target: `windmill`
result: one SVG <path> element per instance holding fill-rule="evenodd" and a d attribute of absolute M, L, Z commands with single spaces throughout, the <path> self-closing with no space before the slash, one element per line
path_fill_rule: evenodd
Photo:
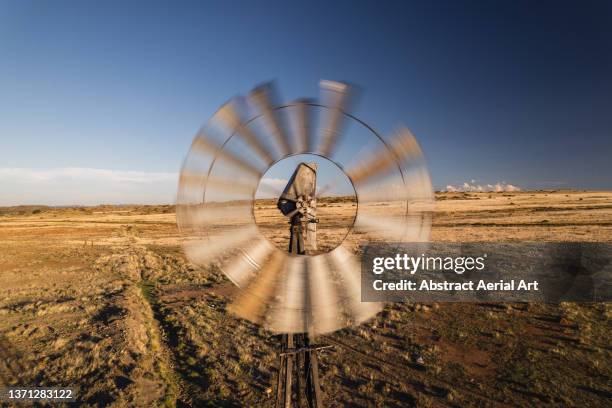
<path fill-rule="evenodd" d="M 424 158 L 417 141 L 407 128 L 401 127 L 388 138 L 383 138 L 370 126 L 350 113 L 354 93 L 348 84 L 321 80 L 321 95 L 317 101 L 303 99 L 281 104 L 272 83 L 257 87 L 246 97 L 237 96 L 221 107 L 196 135 L 181 170 L 177 200 L 177 221 L 184 240 L 184 250 L 192 263 L 203 266 L 215 263 L 240 290 L 228 309 L 236 315 L 251 321 L 280 336 L 281 341 L 276 399 L 278 407 L 300 406 L 304 396 L 309 407 L 322 407 L 323 399 L 320 391 L 317 351 L 325 347 L 315 344 L 320 335 L 359 324 L 372 317 L 382 308 L 380 304 L 361 301 L 360 263 L 354 254 L 356 246 L 364 241 L 411 242 L 428 240 L 431 222 L 430 213 L 433 193 Z M 316 205 L 329 189 L 329 185 L 317 188 L 317 163 L 307 160 L 299 163 L 282 191 L 275 190 L 262 181 L 270 168 L 286 159 L 305 155 L 333 163 L 349 181 L 357 201 L 349 227 L 338 243 L 324 252 L 317 238 L 317 230 L 328 226 L 321 219 L 323 207 Z M 262 235 L 255 218 L 256 194 L 263 189 L 277 199 L 277 208 L 288 220 L 289 247 L 280 248 Z"/>
<path fill-rule="evenodd" d="M 279 209 L 284 215 L 290 219 L 290 242 L 288 252 L 294 254 L 302 255 L 306 254 L 306 245 L 310 250 L 317 251 L 316 238 L 316 225 L 318 221 L 316 217 L 316 181 L 317 163 L 300 163 L 289 180 L 278 201 L 277 205 Z"/>

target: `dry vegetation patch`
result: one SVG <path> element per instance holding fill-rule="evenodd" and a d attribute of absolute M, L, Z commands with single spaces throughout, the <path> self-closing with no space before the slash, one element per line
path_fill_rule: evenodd
<path fill-rule="evenodd" d="M 275 379 L 277 339 L 261 329 L 228 314 L 225 309 L 235 290 L 214 265 L 205 270 L 193 268 L 182 254 L 172 206 L 107 206 L 80 208 L 30 207 L 0 209 L 0 385 L 73 386 L 83 406 L 271 406 Z M 335 346 L 321 355 L 321 374 L 327 406 L 540 406 L 606 406 L 612 396 L 609 304 L 439 304 L 390 304 L 372 322 L 323 337 L 321 341 Z M 612 241 L 612 193 L 563 191 L 507 193 L 438 193 L 431 237 L 437 241 Z M 354 203 L 339 199 L 319 203 L 329 216 L 319 227 L 321 246 L 337 239 L 351 216 Z M 286 244 L 287 224 L 270 200 L 255 203 L 264 234 L 281 246 Z"/>

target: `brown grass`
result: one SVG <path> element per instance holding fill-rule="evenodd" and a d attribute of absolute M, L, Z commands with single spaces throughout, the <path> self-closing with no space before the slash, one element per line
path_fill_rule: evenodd
<path fill-rule="evenodd" d="M 172 206 L 109 206 L 58 209 L 40 206 L 1 208 L 0 213 L 0 385 L 73 386 L 84 406 L 173 406 L 178 403 L 194 406 L 270 406 L 273 398 L 277 340 L 257 327 L 226 314 L 225 308 L 233 293 L 232 287 L 213 265 L 207 270 L 196 269 L 186 261 L 181 249 Z M 517 304 L 391 304 L 374 321 L 320 339 L 336 348 L 321 355 L 321 369 L 327 406 L 527 406 L 540 405 L 605 406 L 611 397 L 610 304 L 567 304 L 555 305 Z M 612 241 L 612 193 L 608 192 L 563 192 L 479 193 L 438 193 L 431 238 L 437 241 L 545 240 L 550 241 Z M 322 203 L 330 216 L 320 227 L 321 245 L 338 238 L 350 220 L 353 203 L 338 199 Z M 256 202 L 256 213 L 270 239 L 285 243 L 286 219 L 279 218 L 273 201 Z"/>

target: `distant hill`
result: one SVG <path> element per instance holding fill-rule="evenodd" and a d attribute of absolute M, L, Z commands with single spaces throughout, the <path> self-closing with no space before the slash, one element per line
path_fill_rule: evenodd
<path fill-rule="evenodd" d="M 20 206 L 0 207 L 0 215 L 27 215 L 41 213 L 41 212 L 49 210 L 51 207 L 43 205 L 18 205 Z"/>

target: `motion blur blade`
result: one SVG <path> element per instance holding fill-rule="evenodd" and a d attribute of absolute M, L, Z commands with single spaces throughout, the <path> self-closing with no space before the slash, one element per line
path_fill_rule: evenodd
<path fill-rule="evenodd" d="M 271 83 L 257 87 L 246 98 L 238 97 L 221 107 L 197 134 L 182 167 L 177 195 L 176 217 L 186 254 L 191 262 L 205 268 L 216 266 L 240 289 L 228 310 L 275 333 L 308 333 L 311 338 L 371 319 L 381 308 L 381 304 L 361 301 L 361 266 L 352 249 L 359 242 L 424 241 L 429 237 L 434 194 L 420 147 L 408 129 L 401 129 L 386 142 L 369 126 L 349 113 L 356 90 L 343 82 L 320 81 L 321 97 L 315 102 L 302 99 L 288 104 L 277 103 Z M 262 176 L 272 164 L 289 155 L 307 152 L 329 159 L 344 173 L 317 191 L 317 171 L 326 172 L 327 168 L 318 169 L 311 163 L 300 163 L 288 182 L 278 186 L 279 181 L 291 174 Z M 355 123 L 360 137 L 360 146 L 352 146 L 341 136 L 351 123 Z M 288 241 L 295 244 L 299 228 L 299 243 L 291 249 L 305 250 L 305 255 L 287 253 Z M 351 198 L 342 197 L 348 190 L 355 193 Z M 281 214 L 293 219 L 289 227 Z M 276 198 L 277 213 L 270 197 Z M 320 242 L 316 250 L 317 228 Z"/>
<path fill-rule="evenodd" d="M 272 196 L 272 198 L 278 198 L 282 194 L 282 190 L 272 185 L 265 183 L 260 183 L 258 187 L 257 191 L 268 196 Z"/>
<path fill-rule="evenodd" d="M 229 194 L 241 194 L 246 196 L 250 196 L 256 190 L 256 186 L 252 183 L 237 179 L 229 179 L 224 177 L 212 176 L 207 179 L 205 174 L 192 172 L 188 170 L 183 170 L 181 173 L 179 178 L 180 188 L 186 191 L 193 189 L 200 192 L 205 184 L 207 188 L 213 188 L 215 191 Z"/>
<path fill-rule="evenodd" d="M 339 82 L 323 80 L 320 83 L 321 90 L 327 97 L 322 103 L 328 107 L 326 116 L 321 131 L 322 133 L 320 137 L 318 152 L 325 157 L 331 157 L 342 133 L 345 116 L 345 112 L 347 112 L 351 98 L 351 89 L 348 84 Z"/>
<path fill-rule="evenodd" d="M 176 215 L 179 228 L 189 239 L 196 238 L 201 240 L 203 232 L 215 235 L 223 234 L 228 228 L 230 233 L 234 229 L 252 227 L 253 217 L 250 206 L 248 202 L 240 202 L 231 204 L 226 203 L 192 204 L 183 204 L 177 205 Z"/>
<path fill-rule="evenodd" d="M 343 247 L 339 246 L 328 254 L 328 260 L 339 280 L 340 286 L 344 291 L 344 301 L 346 305 L 350 324 L 356 325 L 372 317 L 381 310 L 383 304 L 370 302 L 361 302 L 361 275 L 360 277 L 361 266 L 354 256 Z"/>
<path fill-rule="evenodd" d="M 243 224 L 250 224 L 252 220 L 251 206 L 249 202 L 235 202 L 233 203 L 210 203 L 190 206 L 187 214 L 190 218 L 190 222 L 201 226 L 207 228 L 222 226 L 235 226 Z"/>
<path fill-rule="evenodd" d="M 206 174 L 201 172 L 195 173 L 185 169 L 181 171 L 179 178 L 179 185 L 181 189 L 190 189 L 188 188 L 201 189 L 206 181 Z"/>
<path fill-rule="evenodd" d="M 246 248 L 242 250 L 239 256 L 222 268 L 223 271 L 236 286 L 243 288 L 256 276 L 264 263 L 270 256 L 274 248 L 267 240 L 257 240 Z"/>
<path fill-rule="evenodd" d="M 398 241 L 402 241 L 407 232 L 407 227 L 403 221 L 404 215 L 398 215 L 398 217 L 387 217 L 380 214 L 372 214 L 370 215 L 361 213 L 357 217 L 354 227 L 359 230 L 376 235 L 379 239 L 381 235 L 387 237 L 391 240 Z"/>
<path fill-rule="evenodd" d="M 431 223 L 432 217 L 431 213 L 423 213 L 416 215 L 408 215 L 408 234 L 405 241 L 414 242 L 426 242 L 430 241 L 431 237 Z"/>
<path fill-rule="evenodd" d="M 420 242 L 424 240 L 423 227 L 427 225 L 424 221 L 422 214 L 408 215 L 399 215 L 396 217 L 391 217 L 378 214 L 365 214 L 363 213 L 358 215 L 354 227 L 359 231 L 366 232 L 371 239 L 380 239 L 389 241 L 408 242 Z"/>
<path fill-rule="evenodd" d="M 247 144 L 250 147 L 261 157 L 268 167 L 274 160 L 272 153 L 268 150 L 266 146 L 262 144 L 253 130 L 248 127 L 248 126 L 238 113 L 238 111 L 235 106 L 235 102 L 229 102 L 218 110 L 214 117 L 214 118 L 218 119 L 229 129 L 236 132 Z"/>
<path fill-rule="evenodd" d="M 201 194 L 196 199 L 195 194 L 189 194 L 190 198 L 184 191 L 179 193 L 183 196 L 180 202 L 177 202 L 175 211 L 176 213 L 176 219 L 179 229 L 183 235 L 189 238 L 200 237 L 203 226 L 198 224 L 199 218 L 199 212 L 198 207 L 202 207 L 202 204 L 195 204 L 197 200 L 201 200 Z"/>
<path fill-rule="evenodd" d="M 326 184 L 317 191 L 316 196 L 317 198 L 324 197 L 326 193 L 334 189 L 339 186 L 338 185 L 345 180 L 345 175 L 344 173 L 340 173 L 332 180 Z"/>
<path fill-rule="evenodd" d="M 286 266 L 281 276 L 274 301 L 268 314 L 268 318 L 266 324 L 271 331 L 278 333 L 301 333 L 307 331 L 306 321 L 308 313 L 306 299 L 308 295 L 305 288 L 306 261 L 305 257 L 297 256 L 287 257 Z"/>
<path fill-rule="evenodd" d="M 258 231 L 257 227 L 253 225 L 235 228 L 231 230 L 224 230 L 222 235 L 217 235 L 211 234 L 209 238 L 189 240 L 184 244 L 186 255 L 192 263 L 204 266 L 216 260 L 220 257 L 238 248 L 244 244 L 258 236 Z"/>
<path fill-rule="evenodd" d="M 359 203 L 362 209 L 370 209 L 377 205 L 384 203 L 391 206 L 393 210 L 397 210 L 398 204 L 404 207 L 408 206 L 408 210 L 412 213 L 420 213 L 433 211 L 434 195 L 429 176 L 427 172 L 424 168 L 417 166 L 404 173 L 403 181 L 398 177 L 385 177 L 377 179 L 375 183 L 368 183 L 360 185 L 359 194 Z"/>
<path fill-rule="evenodd" d="M 423 160 L 422 152 L 418 143 L 412 134 L 405 128 L 401 128 L 394 136 L 385 148 L 371 154 L 369 158 L 362 162 L 348 169 L 347 174 L 355 184 L 360 184 L 371 180 L 394 167 L 399 167 L 408 160 Z"/>
<path fill-rule="evenodd" d="M 433 206 L 435 199 L 435 195 L 429 174 L 424 166 L 408 171 L 404 176 L 405 183 L 407 187 L 407 198 L 411 208 L 418 208 L 419 211 L 433 211 Z"/>
<path fill-rule="evenodd" d="M 294 112 L 293 119 L 294 124 L 297 135 L 296 139 L 298 150 L 296 153 L 301 153 L 309 151 L 314 151 L 313 140 L 311 136 L 309 111 L 310 107 L 307 103 L 312 103 L 308 100 L 302 99 L 295 102 L 293 112 Z"/>
<path fill-rule="evenodd" d="M 400 202 L 405 204 L 408 194 L 406 185 L 402 179 L 395 174 L 391 175 L 393 176 L 378 178 L 375 183 L 367 183 L 359 185 L 359 203 L 362 204 L 392 202 Z"/>
<path fill-rule="evenodd" d="M 268 259 L 261 265 L 260 272 L 250 283 L 237 297 L 228 308 L 229 311 L 240 317 L 259 324 L 263 323 L 267 313 L 269 306 L 272 302 L 279 283 L 280 276 L 285 268 L 285 261 L 286 255 L 279 251 L 274 251 Z"/>
<path fill-rule="evenodd" d="M 273 109 L 274 105 L 271 101 L 271 96 L 273 92 L 273 87 L 271 83 L 267 83 L 256 88 L 250 93 L 250 98 L 261 113 L 275 140 L 279 149 L 280 157 L 283 157 L 289 154 L 292 150 L 289 145 L 288 137 L 288 133 L 281 124 L 279 119 Z"/>
<path fill-rule="evenodd" d="M 226 150 L 224 150 L 218 145 L 210 139 L 199 135 L 194 141 L 192 145 L 193 152 L 200 152 L 221 158 L 225 161 L 242 170 L 258 178 L 262 175 L 262 171 L 247 161 Z"/>
<path fill-rule="evenodd" d="M 330 332 L 337 330 L 343 326 L 339 304 L 339 299 L 336 292 L 336 285 L 332 280 L 329 267 L 324 256 L 316 256 L 314 257 L 309 257 L 307 262 L 308 276 L 309 299 L 308 308 L 310 311 L 310 315 L 307 329 L 312 338 L 318 335 Z"/>
<path fill-rule="evenodd" d="M 223 177 L 215 176 L 210 176 L 207 182 L 207 188 L 212 188 L 219 192 L 228 193 L 228 194 L 235 193 L 242 194 L 246 196 L 251 196 L 255 191 L 257 187 L 253 184 L 237 179 L 231 179 Z"/>

